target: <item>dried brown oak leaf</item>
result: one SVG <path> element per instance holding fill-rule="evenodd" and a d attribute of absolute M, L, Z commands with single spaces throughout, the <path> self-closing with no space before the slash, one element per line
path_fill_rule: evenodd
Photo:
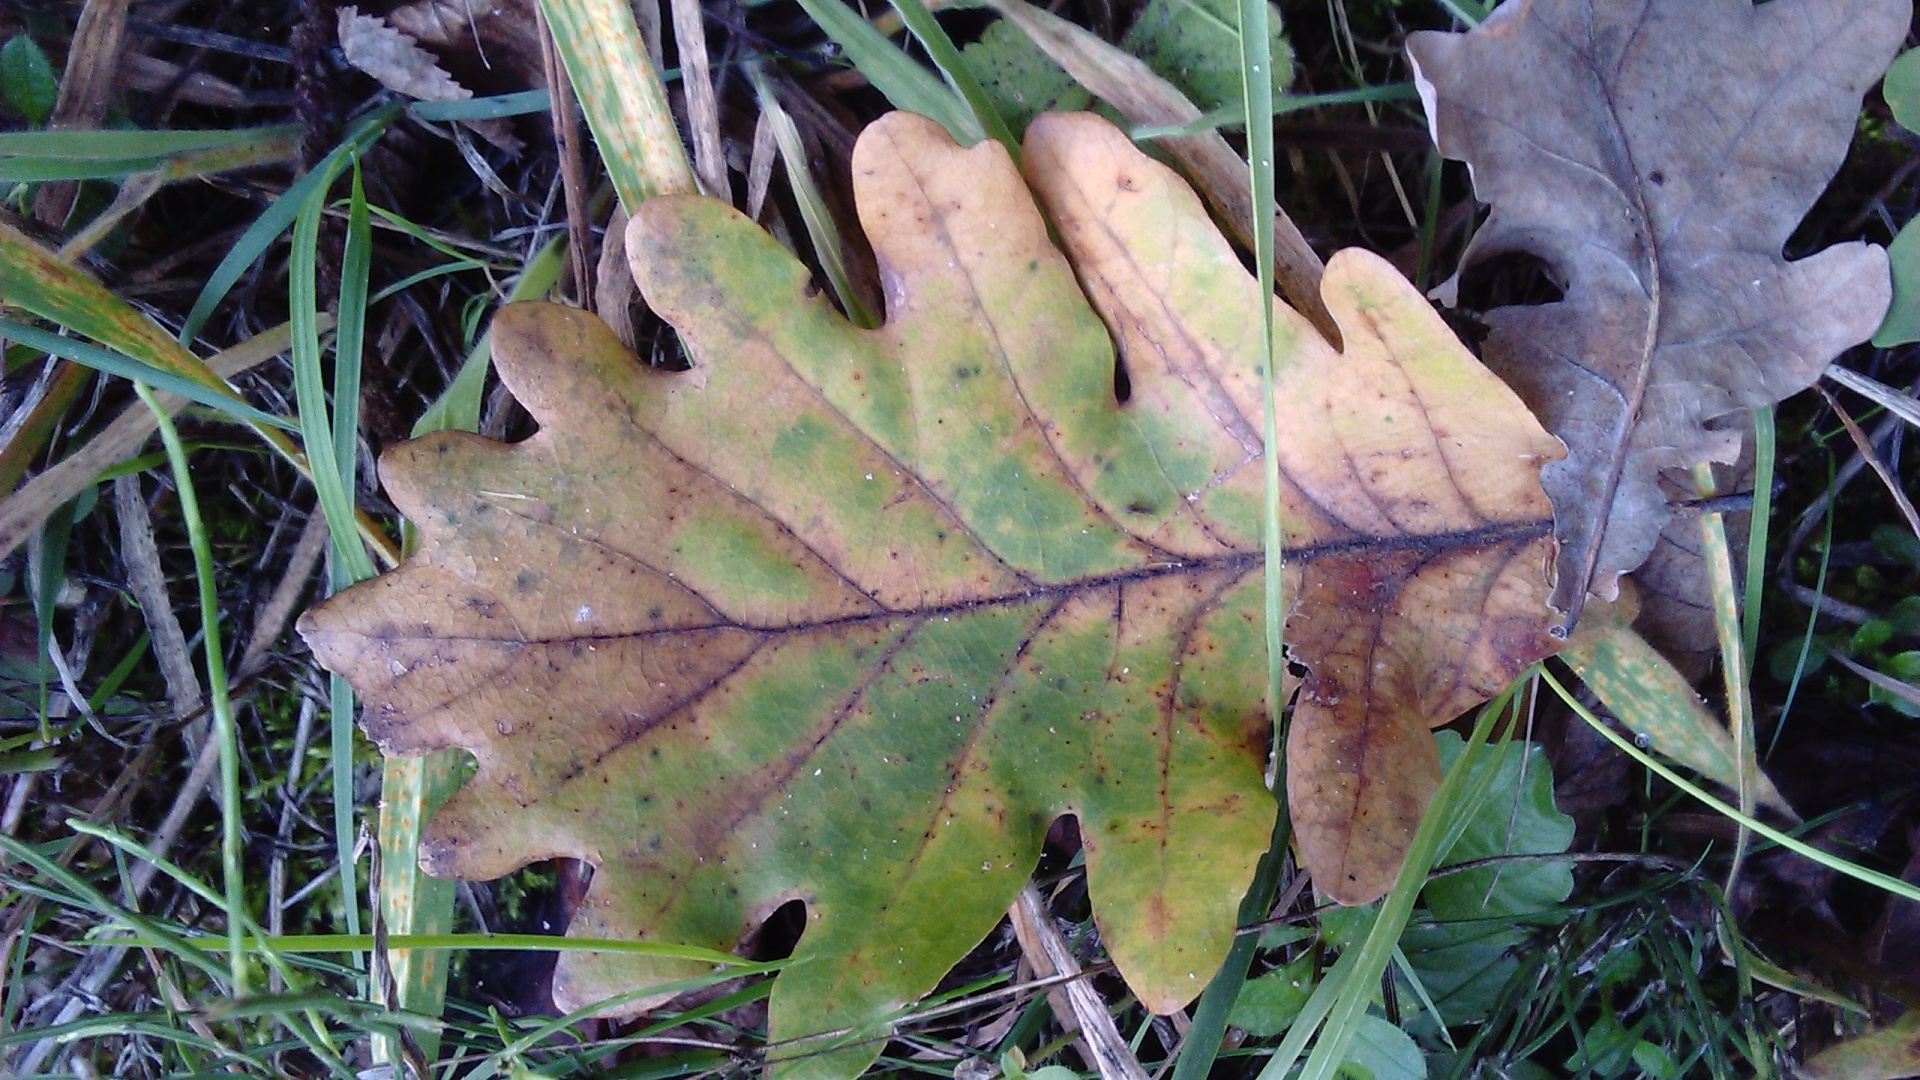
<path fill-rule="evenodd" d="M 498 372 L 542 427 L 513 447 L 446 432 L 389 451 L 381 477 L 424 540 L 404 566 L 320 605 L 301 624 L 317 655 L 366 696 L 366 730 L 391 754 L 468 747 L 480 770 L 429 826 L 422 857 L 434 873 L 484 879 L 555 854 L 590 860 L 598 869 L 569 933 L 729 948 L 784 901 L 804 900 L 808 927 L 770 997 L 771 1060 L 780 1076 L 851 1077 L 881 1046 L 807 1038 L 888 1023 L 991 931 L 1027 880 L 1051 820 L 1078 815 L 1096 923 L 1122 976 L 1152 1010 L 1177 1010 L 1204 986 L 1232 942 L 1237 903 L 1269 838 L 1275 807 L 1262 779 L 1271 735 L 1263 697 L 1259 324 L 1258 290 L 1186 185 L 1098 117 L 1048 115 L 1028 130 L 1023 178 L 996 143 L 960 150 L 929 120 L 893 113 L 863 133 L 853 159 L 859 209 L 887 287 L 887 325 L 856 330 L 809 290 L 806 268 L 731 207 L 698 197 L 659 197 L 640 206 L 626 237 L 640 289 L 690 347 L 690 372 L 645 369 L 590 315 L 551 305 L 514 305 L 493 324 Z M 1346 339 L 1339 353 L 1283 306 L 1278 382 L 1294 651 L 1311 669 L 1294 721 L 1288 779 L 1306 861 L 1328 894 L 1363 901 L 1385 889 L 1440 775 L 1430 728 L 1487 697 L 1548 649 L 1545 569 L 1551 524 L 1537 470 L 1558 449 L 1512 393 L 1462 349 L 1419 294 L 1378 257 L 1348 251 L 1330 263 L 1322 292 Z M 570 1008 L 703 970 L 687 960 L 571 951 L 560 958 L 555 999 Z M 1116 396 L 1114 337 L 1122 346 L 1130 396 Z M 1073 261 L 1052 246 L 1036 194 Z"/>
<path fill-rule="evenodd" d="M 418 46 L 413 38 L 393 28 L 382 18 L 361 14 L 354 5 L 337 10 L 338 39 L 347 62 L 395 92 L 426 101 L 452 101 L 469 99 L 474 95 L 440 68 L 433 55 Z"/>
<path fill-rule="evenodd" d="M 1862 243 L 1843 243 L 1791 264 L 1781 257 L 1785 241 L 1843 161 L 1864 92 L 1878 79 L 1907 31 L 1909 0 L 1576 0 L 1510 0 L 1470 33 L 1414 33 L 1407 42 L 1435 139 L 1444 154 L 1470 163 L 1475 192 L 1492 210 L 1463 258 L 1463 273 L 1501 255 L 1520 253 L 1544 259 L 1565 290 L 1558 303 L 1492 309 L 1484 356 L 1570 449 L 1542 475 L 1556 511 L 1554 606 L 1574 622 L 1588 592 L 1611 600 L 1619 577 L 1645 561 L 1670 514 L 1656 476 L 1665 469 L 1736 458 L 1740 425 L 1714 430 L 1707 422 L 1737 410 L 1768 405 L 1810 385 L 1839 351 L 1866 339 L 1878 326 L 1890 296 L 1885 250 Z"/>

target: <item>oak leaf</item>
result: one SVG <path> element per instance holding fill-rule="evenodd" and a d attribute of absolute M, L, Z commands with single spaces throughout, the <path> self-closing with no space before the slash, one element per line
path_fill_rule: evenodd
<path fill-rule="evenodd" d="M 337 36 L 347 62 L 395 92 L 426 101 L 452 101 L 469 99 L 474 95 L 440 67 L 432 54 L 419 47 L 413 38 L 393 28 L 382 18 L 361 14 L 355 5 L 337 10 Z"/>
<path fill-rule="evenodd" d="M 1765 406 L 1809 386 L 1837 353 L 1874 333 L 1888 304 L 1887 254 L 1877 246 L 1846 242 L 1790 264 L 1781 254 L 1791 232 L 1843 161 L 1864 93 L 1883 72 L 1909 25 L 1907 0 L 1513 0 L 1467 34 L 1416 33 L 1407 41 L 1434 137 L 1444 155 L 1469 162 L 1476 193 L 1492 210 L 1463 257 L 1463 273 L 1500 255 L 1524 254 L 1544 259 L 1565 289 L 1558 303 L 1492 309 L 1483 355 L 1570 449 L 1542 475 L 1556 511 L 1559 548 L 1552 601 L 1572 626 L 1588 593 L 1614 599 L 1618 578 L 1645 562 L 1669 516 L 1660 471 L 1737 458 L 1739 427 L 1712 428 L 1708 422 L 1737 410 Z"/>
<path fill-rule="evenodd" d="M 1259 293 L 1188 187 L 1098 117 L 1048 114 L 1028 131 L 1023 178 L 996 143 L 960 150 L 930 120 L 894 113 L 865 131 L 853 157 L 860 213 L 886 283 L 887 325 L 859 331 L 808 290 L 805 267 L 726 204 L 689 196 L 651 199 L 635 212 L 627 246 L 646 301 L 680 331 L 694 362 L 685 374 L 643 368 L 591 315 L 552 305 L 514 305 L 493 324 L 497 368 L 541 430 L 513 447 L 445 432 L 388 451 L 381 477 L 424 540 L 413 559 L 307 613 L 301 633 L 366 699 L 365 728 L 390 754 L 467 747 L 480 769 L 430 825 L 421 856 L 434 873 L 486 879 L 545 856 L 589 859 L 597 871 L 569 934 L 731 946 L 786 900 L 806 902 L 807 929 L 770 999 L 770 1058 L 780 1075 L 849 1076 L 874 1059 L 874 1027 L 916 1000 L 991 930 L 1028 878 L 1051 820 L 1077 814 L 1100 937 L 1131 988 L 1156 1013 L 1176 1010 L 1202 989 L 1231 944 L 1237 904 L 1273 825 L 1263 673 Z M 1277 379 L 1294 653 L 1311 669 L 1295 717 L 1288 766 L 1303 855 L 1326 893 L 1355 900 L 1383 890 L 1440 774 L 1430 729 L 1494 692 L 1549 648 L 1545 602 L 1549 511 L 1537 470 L 1558 448 L 1385 261 L 1350 251 L 1330 263 L 1323 293 L 1346 338 L 1341 354 L 1283 306 Z M 560 958 L 555 998 L 569 1008 L 691 973 L 687 963 L 577 951 Z M 1114 338 L 1124 355 L 1126 395 L 1116 393 Z M 1037 196 L 1073 261 L 1053 247 Z M 863 1031 L 850 1046 L 808 1036 Z"/>

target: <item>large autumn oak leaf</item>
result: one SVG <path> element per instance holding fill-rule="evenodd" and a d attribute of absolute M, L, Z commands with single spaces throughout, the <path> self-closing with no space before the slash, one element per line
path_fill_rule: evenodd
<path fill-rule="evenodd" d="M 1463 273 L 1504 254 L 1542 258 L 1565 287 L 1560 302 L 1490 310 L 1484 356 L 1568 447 L 1568 457 L 1544 470 L 1560 541 L 1552 602 L 1573 624 L 1589 591 L 1611 601 L 1619 576 L 1645 563 L 1670 516 L 1660 471 L 1737 459 L 1742 424 L 1713 427 L 1708 422 L 1737 410 L 1766 406 L 1811 385 L 1838 351 L 1865 340 L 1881 322 L 1891 294 L 1887 256 L 1879 246 L 1846 242 L 1794 263 L 1781 255 L 1790 234 L 1843 162 L 1862 100 L 1908 31 L 1910 0 L 1906 0 L 1511 0 L 1468 34 L 1416 33 L 1407 41 L 1435 139 L 1444 154 L 1470 163 L 1475 191 L 1492 209 L 1463 257 Z"/>
<path fill-rule="evenodd" d="M 394 448 L 381 463 L 386 488 L 424 537 L 413 559 L 309 612 L 301 632 L 366 697 L 365 727 L 390 754 L 467 747 L 479 773 L 432 821 L 422 856 L 433 873 L 487 879 L 549 855 L 589 859 L 598 869 L 570 934 L 730 946 L 785 900 L 805 901 L 808 928 L 771 998 L 770 1057 L 783 1075 L 851 1076 L 879 1050 L 807 1037 L 873 1025 L 915 1001 L 992 928 L 1026 881 L 1051 820 L 1077 814 L 1101 940 L 1144 1004 L 1166 1013 L 1191 1000 L 1218 966 L 1276 809 L 1263 781 L 1271 728 L 1263 698 L 1259 294 L 1188 188 L 1102 120 L 1086 115 L 1043 117 L 1026 138 L 1027 184 L 997 144 L 959 150 L 928 120 L 894 113 L 866 131 L 853 158 L 860 209 L 887 287 L 888 324 L 858 331 L 809 290 L 803 265 L 722 202 L 660 197 L 638 208 L 627 241 L 641 289 L 688 343 L 694 369 L 676 375 L 641 367 L 592 316 L 554 305 L 515 305 L 493 324 L 499 374 L 542 427 L 517 446 L 446 433 Z M 1340 354 L 1283 307 L 1277 380 L 1293 606 L 1286 633 L 1310 672 L 1294 723 L 1289 770 L 1303 853 L 1324 892 L 1359 900 L 1383 890 L 1439 776 L 1430 728 L 1486 697 L 1547 649 L 1544 571 L 1550 521 L 1537 470 L 1558 448 L 1383 260 L 1351 251 L 1330 263 L 1323 293 L 1346 338 Z M 690 973 L 684 961 L 568 952 L 556 973 L 556 1000 L 570 1008 Z M 1130 395 L 1116 397 L 1114 339 L 1120 341 Z M 1037 194 L 1075 265 L 1050 243 Z"/>

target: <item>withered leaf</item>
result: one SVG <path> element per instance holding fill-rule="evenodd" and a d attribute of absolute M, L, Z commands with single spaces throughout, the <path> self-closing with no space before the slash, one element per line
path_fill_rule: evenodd
<path fill-rule="evenodd" d="M 1868 338 L 1886 310 L 1889 291 L 1886 253 L 1863 243 L 1840 244 L 1795 263 L 1781 257 L 1786 239 L 1843 161 L 1863 94 L 1884 70 L 1909 25 L 1907 0 L 1513 0 L 1469 33 L 1415 33 L 1408 44 L 1436 140 L 1444 154 L 1470 163 L 1476 192 L 1492 211 L 1463 258 L 1463 274 L 1499 255 L 1526 254 L 1546 261 L 1565 287 L 1560 302 L 1491 310 L 1484 356 L 1570 449 L 1566 459 L 1545 469 L 1560 544 L 1552 601 L 1573 623 L 1588 592 L 1611 600 L 1619 577 L 1645 561 L 1669 515 L 1657 476 L 1664 469 L 1735 459 L 1740 426 L 1710 429 L 1707 422 L 1738 409 L 1768 405 L 1810 385 L 1838 351 Z"/>
<path fill-rule="evenodd" d="M 544 304 L 509 307 L 492 328 L 499 374 L 542 426 L 514 447 L 449 432 L 391 450 L 382 480 L 424 539 L 408 563 L 309 612 L 302 634 L 367 697 L 366 729 L 390 753 L 468 747 L 480 771 L 429 827 L 423 854 L 433 872 L 484 879 L 547 855 L 583 857 L 598 869 L 570 933 L 729 947 L 785 900 L 805 901 L 808 927 L 769 1004 L 778 1074 L 852 1076 L 879 1051 L 806 1037 L 878 1023 L 921 996 L 994 925 L 1025 883 L 1051 820 L 1077 814 L 1101 939 L 1131 987 L 1156 1012 L 1176 1010 L 1204 987 L 1232 940 L 1236 904 L 1268 839 L 1275 808 L 1263 782 L 1271 728 L 1263 699 L 1259 329 L 1257 289 L 1186 185 L 1098 117 L 1045 115 L 1027 133 L 1026 184 L 997 143 L 960 150 L 930 120 L 894 113 L 864 132 L 853 159 L 860 213 L 887 286 L 887 325 L 856 330 L 808 289 L 805 267 L 724 203 L 674 195 L 642 204 L 626 237 L 639 287 L 688 344 L 695 366 L 677 375 L 644 368 L 590 315 Z M 1286 630 L 1311 673 L 1294 721 L 1290 782 L 1307 862 L 1328 894 L 1362 900 L 1382 891 L 1439 776 L 1430 728 L 1486 697 L 1546 650 L 1545 568 L 1550 515 L 1537 470 L 1558 448 L 1384 260 L 1350 251 L 1330 263 L 1323 293 L 1347 343 L 1339 354 L 1283 306 L 1278 380 L 1293 609 Z M 566 953 L 555 997 L 571 1007 L 689 973 L 687 964 L 614 954 Z M 1117 397 L 1111 328 L 1124 350 L 1129 395 Z M 1074 263 L 1052 246 L 1032 186 Z"/>
<path fill-rule="evenodd" d="M 413 38 L 391 27 L 381 18 L 361 14 L 354 5 L 340 8 L 337 14 L 337 36 L 347 62 L 396 92 L 425 101 L 451 101 L 472 98 L 472 93 L 439 67 L 433 55 L 418 46 Z"/>

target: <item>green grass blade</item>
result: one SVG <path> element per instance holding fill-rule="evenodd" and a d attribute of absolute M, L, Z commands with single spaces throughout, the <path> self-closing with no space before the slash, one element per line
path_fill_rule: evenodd
<path fill-rule="evenodd" d="M 533 90 L 453 101 L 415 101 L 408 106 L 409 113 L 421 120 L 433 122 L 464 121 L 498 119 L 548 112 L 551 108 L 549 93 L 546 89 Z"/>
<path fill-rule="evenodd" d="M 971 146 L 986 137 L 986 132 L 965 100 L 897 47 L 868 22 L 840 0 L 798 0 L 809 16 L 845 53 L 848 59 L 897 108 L 925 116 L 944 126 L 952 137 L 963 146 Z"/>
<path fill-rule="evenodd" d="M 1482 759 L 1481 753 L 1495 725 L 1525 681 L 1524 675 L 1500 697 L 1483 708 L 1468 740 L 1422 820 L 1393 888 L 1382 901 L 1379 913 L 1357 953 L 1356 966 L 1344 985 L 1336 987 L 1336 1000 L 1321 1033 L 1300 1074 L 1301 1080 L 1330 1080 L 1343 1064 L 1358 1024 L 1373 999 L 1378 983 L 1398 948 L 1398 943 L 1429 870 L 1443 857 L 1471 813 L 1470 804 L 1488 793 L 1486 767 L 1497 766 L 1497 759 Z"/>
<path fill-rule="evenodd" d="M 99 160 L 81 160 L 18 158 L 0 157 L 0 184 L 37 183 L 94 179 L 112 180 L 158 169 L 170 160 L 164 157 L 114 158 Z"/>
<path fill-rule="evenodd" d="M 1809 605 L 1808 616 L 1787 693 L 1770 739 L 1766 756 L 1770 761 L 1797 697 L 1815 639 L 1821 610 L 1819 603 Z M 1821 548 L 1821 556 L 1814 589 L 1816 597 L 1824 597 L 1833 544 L 1833 530 L 1837 497 L 1834 461 L 1830 451 L 1827 456 L 1828 476 L 1827 491 L 1829 495 L 1824 514 L 1824 532 Z"/>
<path fill-rule="evenodd" d="M 1266 701 L 1274 729 L 1275 778 L 1285 777 L 1286 726 L 1284 720 L 1284 530 L 1282 521 L 1276 407 L 1274 398 L 1275 332 L 1275 197 L 1272 77 L 1265 67 L 1270 63 L 1270 11 L 1266 0 L 1238 0 L 1238 30 L 1242 46 L 1241 73 L 1247 119 L 1254 258 L 1261 302 L 1262 354 L 1257 360 L 1262 382 L 1262 421 L 1264 494 L 1262 533 L 1264 561 L 1264 632 L 1266 647 Z M 1289 824 L 1284 780 L 1276 779 L 1273 785 L 1279 809 L 1275 843 L 1283 852 Z"/>
<path fill-rule="evenodd" d="M 164 949 L 218 982 L 227 976 L 228 970 L 183 936 L 175 933 L 159 921 L 117 904 L 89 882 L 35 847 L 0 832 L 0 854 L 31 866 L 40 876 L 65 891 L 55 898 L 60 902 L 92 910 L 108 923 L 127 926 L 149 944 Z"/>
<path fill-rule="evenodd" d="M 1820 865 L 1906 900 L 1920 903 L 1920 887 L 1891 876 L 1839 858 L 1740 811 L 1702 789 L 1619 734 L 1580 703 L 1577 697 L 1550 674 L 1543 671 L 1542 678 L 1582 720 L 1630 757 L 1683 792 L 1734 822 Z"/>
<path fill-rule="evenodd" d="M 378 833 L 381 852 L 379 902 L 385 929 L 388 966 L 396 996 L 385 1003 L 388 1007 L 439 1017 L 444 1008 L 449 963 L 445 951 L 394 946 L 395 939 L 451 934 L 454 920 L 455 882 L 427 875 L 419 865 L 419 841 L 427 821 L 459 787 L 465 775 L 464 755 L 456 750 L 414 757 L 389 756 L 384 760 Z M 440 1037 L 438 1029 L 418 1031 L 415 1036 L 423 1057 L 430 1062 L 437 1056 Z M 376 1039 L 376 1060 L 397 1064 L 404 1060 L 397 1039 Z"/>
<path fill-rule="evenodd" d="M 697 946 L 629 940 L 555 936 L 546 934 L 451 934 L 389 935 L 386 942 L 394 949 L 474 951 L 599 952 L 701 962 L 730 968 L 730 976 L 780 970 L 794 963 L 790 959 L 768 962 L 748 961 L 734 954 Z M 272 953 L 293 956 L 365 952 L 375 947 L 374 935 L 364 934 L 283 934 L 270 939 Z M 224 953 L 232 946 L 224 938 L 176 935 L 168 931 L 164 938 L 148 936 L 101 936 L 86 940 L 87 947 L 151 947 L 163 942 L 180 942 L 193 953 L 208 955 Z M 248 951 L 262 951 L 267 947 L 258 943 L 242 945 Z M 143 926 L 140 934 L 151 934 Z"/>
<path fill-rule="evenodd" d="M 394 212 L 373 204 L 367 204 L 371 216 L 378 218 L 394 229 L 430 248 L 457 261 L 476 261 L 471 256 L 425 228 Z"/>
<path fill-rule="evenodd" d="M 653 68 L 626 0 L 541 0 L 540 6 L 619 200 L 631 210 L 653 194 L 695 192 L 694 177 L 658 73 Z"/>
<path fill-rule="evenodd" d="M 439 430 L 477 430 L 486 376 L 491 366 L 490 336 L 483 333 L 461 365 L 454 379 L 414 425 L 409 434 L 415 438 Z M 526 265 L 508 293 L 505 303 L 544 298 L 558 282 L 566 264 L 566 241 L 563 234 L 545 245 Z"/>
<path fill-rule="evenodd" d="M 420 270 L 386 286 L 369 298 L 368 304 L 376 304 L 421 283 L 452 274 L 484 270 L 487 264 L 471 259 L 461 259 L 456 261 Z"/>
<path fill-rule="evenodd" d="M 1282 1080 L 1291 1074 L 1316 1026 L 1321 1026 L 1320 1036 L 1299 1075 L 1300 1080 L 1328 1080 L 1344 1062 L 1351 1039 L 1392 957 L 1431 867 L 1443 857 L 1470 813 L 1472 800 L 1485 795 L 1484 768 L 1497 765 L 1497 759 L 1482 760 L 1481 752 L 1502 713 L 1506 712 L 1537 667 L 1524 674 L 1480 712 L 1474 728 L 1459 757 L 1454 761 L 1415 833 L 1395 883 L 1381 902 L 1360 945 L 1346 949 L 1327 978 L 1318 985 L 1276 1052 L 1259 1074 L 1259 1080 Z"/>
<path fill-rule="evenodd" d="M 1355 985 L 1357 968 L 1360 961 L 1360 950 L 1355 948 L 1344 951 L 1318 985 L 1289 1028 L 1281 1043 L 1258 1075 L 1257 1080 L 1282 1080 L 1290 1075 L 1309 1041 L 1331 1013 L 1344 989 Z M 1379 914 L 1377 910 L 1370 915 L 1369 927 L 1377 925 Z M 1363 992 L 1370 994 L 1372 982 L 1362 984 Z"/>
<path fill-rule="evenodd" d="M 1266 564 L 1267 701 L 1278 728 L 1281 715 L 1284 662 L 1282 634 L 1284 606 L 1282 571 L 1284 533 L 1280 517 L 1280 485 L 1273 378 L 1275 325 L 1271 301 L 1275 291 L 1273 222 L 1275 209 L 1273 102 L 1268 45 L 1271 33 L 1267 0 L 1238 0 L 1238 28 L 1242 49 L 1242 84 L 1248 120 L 1249 171 L 1252 201 L 1254 259 L 1261 298 L 1263 355 L 1256 360 L 1263 386 L 1263 468 L 1265 479 L 1263 541 Z"/>
<path fill-rule="evenodd" d="M 59 595 L 63 589 L 68 544 L 78 502 L 78 498 L 62 504 L 51 513 L 39 530 L 37 547 L 30 547 L 28 565 L 31 588 L 30 592 L 36 623 L 39 736 L 43 742 L 51 742 L 49 681 L 54 619 Z"/>
<path fill-rule="evenodd" d="M 356 532 L 353 497 L 346 485 L 343 467 L 335 452 L 335 435 L 321 369 L 316 270 L 319 225 L 325 208 L 327 189 L 347 164 L 345 158 L 334 160 L 330 169 L 309 174 L 321 180 L 312 186 L 295 219 L 289 278 L 292 363 L 300 428 L 310 461 L 311 478 L 332 536 L 334 555 L 354 582 L 374 576 L 374 566 Z"/>
<path fill-rule="evenodd" d="M 1474 27 L 1485 21 L 1491 12 L 1492 0 L 1439 0 L 1440 5 L 1468 28 Z"/>
<path fill-rule="evenodd" d="M 837 228 L 813 179 L 799 131 L 783 108 L 761 70 L 756 66 L 750 72 L 760 106 L 773 132 L 785 173 L 791 187 L 810 241 L 831 289 L 850 321 L 861 328 L 874 329 L 880 322 L 865 305 L 854 288 L 846 267 Z"/>
<path fill-rule="evenodd" d="M 92 1038 L 110 1038 L 123 1040 L 133 1037 L 142 1037 L 160 1042 L 191 1046 L 217 1056 L 225 1063 L 253 1066 L 258 1075 L 271 1075 L 269 1063 L 249 1054 L 207 1039 L 182 1026 L 155 1020 L 151 1013 L 124 1013 L 89 1017 L 64 1024 L 0 1034 L 0 1046 L 15 1045 L 44 1038 L 51 1038 L 63 1041 L 80 1041 Z"/>
<path fill-rule="evenodd" d="M 135 382 L 135 390 L 153 414 L 175 478 L 176 492 L 194 560 L 202 620 L 202 640 L 208 679 L 209 701 L 218 748 L 222 789 L 221 857 L 230 954 L 230 994 L 244 998 L 247 993 L 246 963 L 240 953 L 244 938 L 243 916 L 246 911 L 246 884 L 241 865 L 241 800 L 238 735 L 229 694 L 219 622 L 219 598 L 210 541 L 200 510 L 184 448 L 171 418 L 145 383 Z"/>
<path fill-rule="evenodd" d="M 352 170 L 347 233 L 344 246 L 338 312 L 334 342 L 333 384 L 334 388 L 333 449 L 347 491 L 354 491 L 357 480 L 358 435 L 362 370 L 372 250 L 371 225 L 359 164 L 356 160 Z"/>
<path fill-rule="evenodd" d="M 286 965 L 274 946 L 274 939 L 268 936 L 245 908 L 235 912 L 227 908 L 227 898 L 170 860 L 155 854 L 145 846 L 113 830 L 71 817 L 66 824 L 76 832 L 94 837 L 120 851 L 153 865 L 157 871 L 203 899 L 210 905 L 225 912 L 229 919 L 239 924 L 252 944 L 248 947 L 250 954 L 260 955 L 296 988 L 304 987 L 305 983 L 296 972 Z"/>
<path fill-rule="evenodd" d="M 300 130 L 289 126 L 240 132 L 124 132 L 76 131 L 34 132 L 0 135 L 0 141 L 43 136 L 50 149 L 71 145 L 73 150 L 38 153 L 31 149 L 16 154 L 0 149 L 0 182 L 36 182 L 62 180 L 115 179 L 156 170 L 163 182 L 257 166 L 298 160 Z M 159 136 L 222 136 L 199 144 L 187 139 L 178 149 L 157 152 L 113 153 L 114 141 L 106 137 L 126 135 Z"/>
<path fill-rule="evenodd" d="M 225 910 L 226 899 L 223 895 L 170 860 L 155 854 L 144 845 L 114 831 L 79 818 L 67 818 L 66 825 L 77 833 L 94 837 L 133 857 L 152 864 L 159 873 L 172 880 L 214 907 Z M 262 944 L 256 934 L 256 944 Z"/>
<path fill-rule="evenodd" d="M 1265 404 L 1263 418 L 1265 491 L 1263 541 L 1266 564 L 1265 589 L 1266 697 L 1275 728 L 1275 748 L 1285 747 L 1282 706 L 1284 600 L 1282 570 L 1284 534 L 1280 519 L 1278 457 L 1271 451 L 1277 444 L 1273 395 L 1274 323 L 1271 302 L 1262 305 L 1263 355 L 1253 359 L 1262 377 Z M 1241 69 L 1246 108 L 1235 112 L 1256 118 L 1249 128 L 1252 220 L 1271 222 L 1274 216 L 1273 127 L 1274 103 L 1264 46 L 1270 37 L 1266 0 L 1243 0 L 1239 5 L 1240 35 L 1243 45 Z M 1219 1051 L 1228 1013 L 1237 997 L 1257 945 L 1257 936 L 1237 937 L 1224 964 L 1205 991 L 1175 1065 L 1174 1080 L 1198 1080 L 1207 1075 Z M 1241 924 L 1265 917 L 1283 860 L 1291 827 L 1283 785 L 1275 785 L 1278 810 L 1271 847 L 1257 866 L 1253 884 L 1241 904 Z M 1254 228 L 1255 261 L 1261 296 L 1274 296 L 1274 244 L 1272 228 Z"/>
<path fill-rule="evenodd" d="M 1752 510 L 1750 514 L 1742 608 L 1742 645 L 1750 666 L 1756 664 L 1769 533 L 1777 449 L 1777 441 L 1773 407 L 1769 406 L 1754 410 L 1756 460 Z"/>
<path fill-rule="evenodd" d="M 310 460 L 310 477 L 331 536 L 330 592 L 375 575 L 374 566 L 358 536 L 353 496 L 336 449 L 336 429 L 331 420 L 322 372 L 316 270 L 319 228 L 331 185 L 352 159 L 335 152 L 301 182 L 310 183 L 294 219 L 289 279 L 292 366 L 300 427 Z M 350 689 L 337 675 L 330 678 L 329 698 L 335 837 L 341 899 L 349 932 L 358 931 L 359 898 L 353 857 L 352 740 L 353 697 Z"/>
<path fill-rule="evenodd" d="M 1422 1008 L 1434 1019 L 1439 1034 L 1450 1050 L 1458 1050 L 1446 1025 L 1445 1020 L 1420 976 L 1400 947 L 1395 945 L 1392 961 L 1394 968 L 1412 989 Z"/>
<path fill-rule="evenodd" d="M 339 675 L 329 675 L 329 743 L 335 851 L 339 867 L 341 900 L 345 926 L 349 934 L 360 933 L 360 899 L 353 853 L 355 846 L 353 764 L 354 754 L 353 723 L 355 700 L 351 687 Z M 330 575 L 329 591 L 338 591 L 338 580 Z"/>
<path fill-rule="evenodd" d="M 1000 142 L 1017 163 L 1020 156 L 1020 144 L 995 105 L 962 57 L 960 52 L 922 0 L 890 0 L 907 27 L 921 43 L 944 76 L 949 87 L 964 101 L 984 136 Z"/>
<path fill-rule="evenodd" d="M 310 171 L 290 186 L 240 237 L 203 286 L 179 333 L 180 342 L 190 342 L 242 275 L 291 225 L 318 188 L 323 194 L 349 159 L 358 155 L 379 138 L 401 111 L 400 106 L 389 104 L 366 115 L 352 127 L 341 143 Z"/>
<path fill-rule="evenodd" d="M 243 423 L 295 430 L 294 425 L 285 419 L 269 414 L 234 396 L 211 389 L 201 382 L 152 365 L 118 352 L 0 317 L 0 335 L 7 339 L 104 373 L 140 382 L 180 396 Z"/>
<path fill-rule="evenodd" d="M 300 130 L 294 125 L 230 130 L 189 130 L 167 131 L 135 130 L 58 130 L 0 133 L 0 157 L 72 161 L 106 161 L 131 158 L 156 158 L 296 137 Z"/>

